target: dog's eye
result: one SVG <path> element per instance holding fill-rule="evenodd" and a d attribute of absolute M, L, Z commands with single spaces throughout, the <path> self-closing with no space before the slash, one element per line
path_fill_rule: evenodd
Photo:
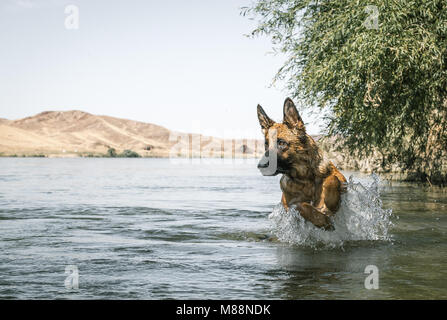
<path fill-rule="evenodd" d="M 288 145 L 289 144 L 285 141 L 281 139 L 279 139 L 277 145 L 278 143 L 278 147 L 282 149 L 286 148 Z"/>
<path fill-rule="evenodd" d="M 307 139 L 306 135 L 301 135 L 300 134 L 299 139 L 302 144 L 306 144 L 307 140 Z"/>

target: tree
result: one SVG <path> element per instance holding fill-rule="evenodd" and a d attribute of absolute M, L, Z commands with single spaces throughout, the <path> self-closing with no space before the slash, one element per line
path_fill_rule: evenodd
<path fill-rule="evenodd" d="M 274 79 L 283 79 L 290 93 L 306 107 L 317 107 L 329 110 L 327 134 L 343 138 L 344 143 L 353 154 L 362 157 L 368 156 L 375 150 L 383 154 L 383 165 L 396 164 L 405 170 L 416 172 L 421 180 L 446 181 L 447 173 L 447 133 L 445 129 L 447 122 L 447 2 L 443 0 L 370 0 L 366 2 L 349 0 L 258 0 L 251 7 L 243 8 L 242 14 L 258 20 L 258 27 L 252 32 L 252 36 L 266 35 L 271 37 L 276 50 L 285 54 L 288 58 Z"/>
<path fill-rule="evenodd" d="M 125 150 L 118 156 L 126 158 L 137 158 L 141 157 L 138 153 L 131 150 Z"/>
<path fill-rule="evenodd" d="M 110 147 L 109 147 L 107 151 L 107 157 L 117 157 L 117 154 L 115 149 Z"/>

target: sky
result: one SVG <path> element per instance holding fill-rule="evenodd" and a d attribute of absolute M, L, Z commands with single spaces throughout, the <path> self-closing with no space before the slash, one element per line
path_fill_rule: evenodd
<path fill-rule="evenodd" d="M 138 0 L 1 0 L 0 5 L 0 118 L 18 119 L 49 110 L 80 110 L 95 114 L 112 116 L 157 124 L 176 131 L 198 133 L 227 138 L 262 138 L 256 114 L 256 104 L 261 104 L 272 119 L 282 121 L 282 107 L 287 94 L 280 83 L 271 88 L 272 79 L 285 60 L 284 56 L 272 54 L 272 45 L 268 37 L 250 38 L 245 36 L 255 27 L 256 23 L 240 15 L 240 8 L 251 4 L 252 0 L 170 0 L 166 1 Z M 301 112 L 309 133 L 317 134 L 322 121 L 306 112 Z M 78 21 L 72 8 L 73 4 L 78 12 Z"/>

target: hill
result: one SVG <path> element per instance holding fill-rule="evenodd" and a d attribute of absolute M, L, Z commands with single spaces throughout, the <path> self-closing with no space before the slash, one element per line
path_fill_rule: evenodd
<path fill-rule="evenodd" d="M 219 138 L 203 136 L 199 134 L 179 133 L 154 124 L 93 114 L 77 110 L 71 111 L 46 111 L 33 116 L 17 120 L 0 119 L 0 154 L 5 155 L 21 155 L 70 156 L 81 156 L 104 155 L 111 147 L 118 153 L 128 150 L 132 150 L 143 156 L 150 157 L 167 157 L 171 156 L 194 157 L 247 157 L 258 156 L 263 150 L 263 141 L 242 139 L 232 140 L 224 140 Z"/>

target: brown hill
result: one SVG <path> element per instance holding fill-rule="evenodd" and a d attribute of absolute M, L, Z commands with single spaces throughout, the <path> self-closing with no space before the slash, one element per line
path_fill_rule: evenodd
<path fill-rule="evenodd" d="M 254 140 L 226 140 L 194 134 L 178 133 L 157 125 L 106 116 L 93 115 L 82 111 L 75 110 L 62 112 L 56 111 L 45 111 L 34 116 L 16 120 L 0 119 L 0 154 L 5 155 L 30 155 L 41 154 L 49 156 L 78 156 L 106 154 L 109 148 L 114 148 L 119 153 L 126 149 L 134 151 L 143 156 L 162 157 L 174 156 L 189 157 L 219 157 L 223 156 L 245 157 L 256 156 L 262 152 L 263 141 Z"/>

